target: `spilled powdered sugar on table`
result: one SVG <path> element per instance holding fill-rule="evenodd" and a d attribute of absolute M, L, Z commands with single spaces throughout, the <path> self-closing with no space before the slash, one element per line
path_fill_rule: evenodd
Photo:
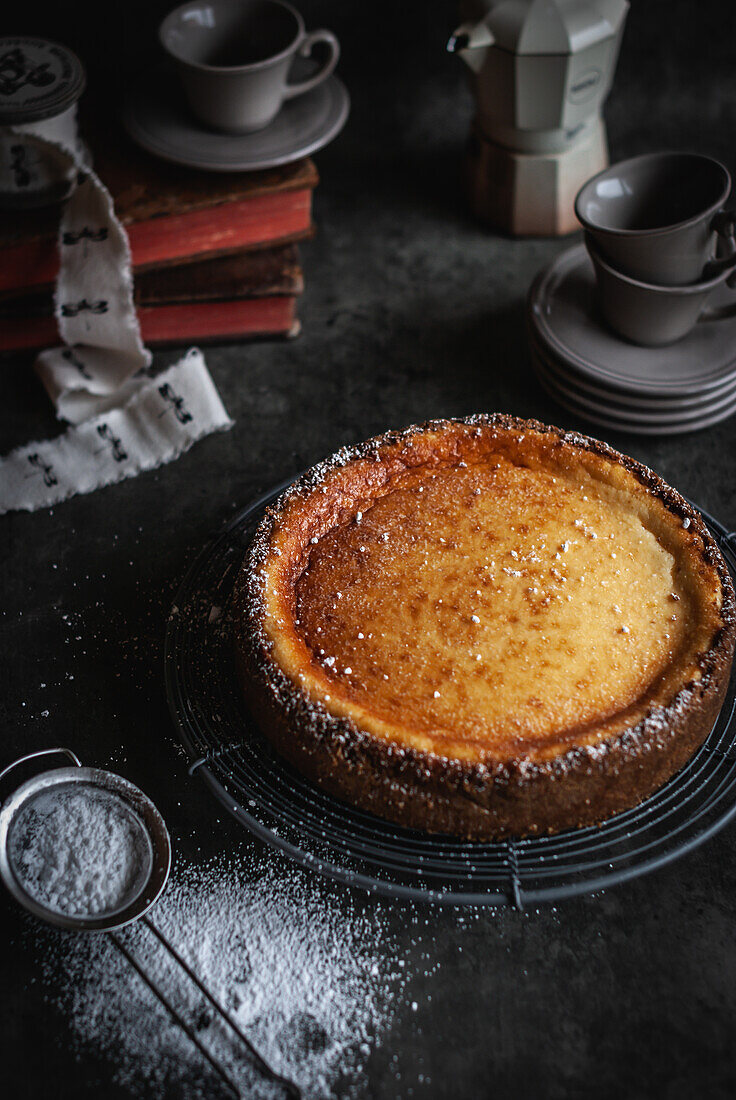
<path fill-rule="evenodd" d="M 384 905 L 350 900 L 340 888 L 313 878 L 271 853 L 267 856 L 221 857 L 199 867 L 180 864 L 151 917 L 236 1020 L 271 1068 L 295 1080 L 305 1097 L 356 1096 L 365 1061 L 387 1033 L 404 978 L 403 963 L 390 951 Z M 114 1062 L 116 1081 L 133 1095 L 227 1096 L 184 1033 L 165 1013 L 104 935 L 61 935 L 53 952 L 44 944 L 46 980 L 65 975 L 57 1006 L 68 1018 L 81 1057 L 99 1053 Z M 172 973 L 143 927 L 131 926 L 123 932 L 124 940 L 195 1026 L 199 1037 L 218 1052 L 248 1097 L 279 1097 L 283 1092 L 259 1073 L 245 1053 L 221 1034 L 204 1002 Z"/>

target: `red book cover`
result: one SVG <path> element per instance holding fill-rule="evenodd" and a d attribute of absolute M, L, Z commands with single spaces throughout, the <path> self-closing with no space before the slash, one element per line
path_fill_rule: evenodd
<path fill-rule="evenodd" d="M 186 304 L 162 305 L 138 309 L 142 335 L 145 345 L 155 347 L 194 343 L 202 343 L 281 335 L 294 337 L 298 332 L 294 296 L 272 297 Z M 59 342 L 56 323 L 52 316 L 32 320 L 15 318 L 3 323 L 0 352 L 43 349 Z"/>
<path fill-rule="evenodd" d="M 309 158 L 282 167 L 253 173 L 209 173 L 162 162 L 138 149 L 121 134 L 112 149 L 94 144 L 95 169 L 112 194 L 117 214 L 129 234 L 134 269 L 138 272 L 168 264 L 178 264 L 249 249 L 257 249 L 300 239 L 311 234 L 312 192 L 318 181 L 316 168 Z M 0 296 L 8 296 L 53 284 L 58 268 L 57 240 L 59 207 L 36 211 L 3 212 L 0 218 Z"/>
<path fill-rule="evenodd" d="M 136 278 L 135 297 L 144 342 L 152 346 L 251 338 L 273 335 L 296 335 L 298 328 L 296 317 L 296 299 L 303 289 L 303 277 L 295 246 L 289 246 L 207 260 L 179 267 L 147 272 Z M 49 293 L 36 292 L 19 299 L 5 302 L 0 309 L 0 352 L 41 349 L 59 343 L 59 338 Z"/>

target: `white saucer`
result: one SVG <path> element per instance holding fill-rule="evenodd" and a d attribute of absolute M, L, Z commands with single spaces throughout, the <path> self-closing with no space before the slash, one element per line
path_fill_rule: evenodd
<path fill-rule="evenodd" d="M 264 130 L 244 135 L 231 135 L 206 129 L 189 112 L 175 74 L 161 65 L 144 77 L 131 93 L 123 106 L 122 121 L 129 135 L 148 152 L 173 163 L 219 172 L 252 171 L 283 165 L 307 156 L 326 145 L 341 131 L 348 117 L 350 105 L 348 91 L 334 74 L 313 90 L 286 102 L 276 119 Z"/>
<path fill-rule="evenodd" d="M 586 409 L 573 400 L 556 391 L 540 378 L 541 384 L 550 397 L 569 412 L 593 424 L 618 432 L 649 436 L 672 436 L 704 429 L 716 425 L 736 412 L 736 407 L 726 412 L 720 412 L 705 416 L 701 420 L 673 425 L 643 425 L 624 420 L 618 420 L 600 413 Z"/>
<path fill-rule="evenodd" d="M 557 392 L 573 400 L 581 407 L 608 417 L 626 422 L 632 425 L 641 424 L 659 425 L 665 427 L 699 421 L 706 417 L 721 411 L 728 416 L 736 406 L 736 392 L 731 391 L 710 401 L 682 409 L 668 410 L 650 410 L 597 400 L 569 383 L 557 373 L 555 364 L 537 351 L 535 365 L 539 374 L 544 374 L 546 382 Z"/>
<path fill-rule="evenodd" d="M 578 245 L 562 253 L 535 280 L 530 290 L 527 305 L 529 326 L 541 346 L 550 350 L 574 372 L 608 389 L 659 397 L 697 397 L 707 390 L 719 390 L 736 378 L 736 317 L 723 320 L 699 322 L 687 336 L 675 344 L 662 348 L 645 348 L 630 343 L 614 334 L 599 315 L 595 294 L 595 278 L 593 268 L 584 246 Z M 734 293 L 724 288 L 713 295 L 713 305 L 719 305 L 734 301 Z"/>
<path fill-rule="evenodd" d="M 622 412 L 635 412 L 658 414 L 660 419 L 681 415 L 690 410 L 707 407 L 730 396 L 736 397 L 736 375 L 718 387 L 705 390 L 694 396 L 664 395 L 628 392 L 611 388 L 597 383 L 580 373 L 574 366 L 560 358 L 531 331 L 529 337 L 533 352 L 544 360 L 545 365 L 563 385 L 574 391 L 580 399 L 587 398 L 599 406 Z"/>
<path fill-rule="evenodd" d="M 555 371 L 554 365 L 541 353 L 538 347 L 532 346 L 532 357 L 535 373 L 546 392 L 564 408 L 593 423 L 615 430 L 644 435 L 674 435 L 702 429 L 714 425 L 736 413 L 736 396 L 733 392 L 702 406 L 671 412 L 646 412 L 594 401 L 562 381 Z"/>

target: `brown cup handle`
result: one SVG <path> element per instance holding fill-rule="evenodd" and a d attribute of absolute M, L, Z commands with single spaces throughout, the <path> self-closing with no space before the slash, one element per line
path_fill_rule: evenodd
<path fill-rule="evenodd" d="M 730 287 L 736 286 L 736 208 L 719 211 L 714 217 L 711 223 L 711 229 L 718 234 L 720 250 L 721 246 L 725 251 L 722 255 L 706 264 L 703 273 L 703 278 L 708 279 L 713 278 L 730 267 L 734 267 L 734 272 L 727 281 Z"/>
<path fill-rule="evenodd" d="M 302 94 L 317 86 L 330 76 L 335 68 L 340 56 L 340 48 L 339 41 L 333 33 L 324 29 L 307 33 L 298 51 L 299 55 L 303 57 L 311 56 L 314 46 L 318 43 L 326 43 L 329 52 L 326 61 L 317 73 L 304 81 L 287 84 L 284 94 L 286 100 Z"/>
<path fill-rule="evenodd" d="M 734 301 L 724 305 L 716 307 L 705 306 L 698 318 L 698 322 L 705 321 L 713 321 L 727 319 L 736 316 L 736 299 Z M 732 280 L 734 276 L 725 281 L 729 287 L 733 285 Z"/>
<path fill-rule="evenodd" d="M 736 208 L 721 210 L 715 215 L 711 224 L 711 230 L 715 232 L 721 237 L 725 237 L 730 246 L 732 252 L 736 252 L 736 241 L 733 239 L 736 232 Z"/>

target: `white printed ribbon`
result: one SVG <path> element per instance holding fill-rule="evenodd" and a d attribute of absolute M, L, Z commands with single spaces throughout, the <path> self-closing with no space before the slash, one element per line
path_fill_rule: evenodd
<path fill-rule="evenodd" d="M 231 426 L 199 349 L 191 349 L 179 362 L 145 384 L 133 388 L 127 402 L 69 428 L 61 437 L 18 447 L 0 462 L 0 512 L 37 509 L 58 503 L 77 493 L 86 493 L 171 461 L 204 436 Z"/>
<path fill-rule="evenodd" d="M 41 188 L 60 179 L 70 179 L 72 189 L 62 211 L 59 232 L 60 265 L 54 296 L 54 314 L 65 346 L 40 352 L 34 365 L 60 417 L 75 426 L 53 440 L 22 447 L 0 461 L 0 512 L 44 507 L 171 461 L 204 435 L 232 427 L 200 352 L 194 349 L 156 379 L 146 373 L 152 356 L 143 344 L 133 298 L 132 264 L 127 234 L 115 214 L 111 195 L 89 165 L 86 151 L 66 119 L 62 127 L 53 119 L 9 131 L 24 141 L 44 147 L 38 159 Z"/>

